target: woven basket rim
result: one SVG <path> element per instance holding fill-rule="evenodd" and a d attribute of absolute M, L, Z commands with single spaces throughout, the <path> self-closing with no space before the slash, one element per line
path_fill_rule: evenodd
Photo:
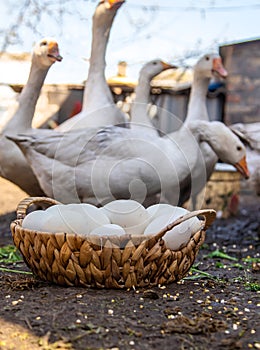
<path fill-rule="evenodd" d="M 59 232 L 46 232 L 38 230 L 33 230 L 22 227 L 23 220 L 27 214 L 26 213 L 29 206 L 35 203 L 41 204 L 46 203 L 52 205 L 59 204 L 63 204 L 51 198 L 47 197 L 27 197 L 21 201 L 18 205 L 17 210 L 17 219 L 13 221 L 17 225 L 27 234 L 62 235 L 72 237 L 76 235 L 87 241 L 92 243 L 93 240 L 101 239 L 112 240 L 112 241 L 125 238 L 125 240 L 130 239 L 138 242 L 148 241 L 151 239 L 156 239 L 157 241 L 162 238 L 165 234 L 175 226 L 193 217 L 204 216 L 204 220 L 200 219 L 201 225 L 199 231 L 204 229 L 205 230 L 209 227 L 216 217 L 216 213 L 214 209 L 209 209 L 193 211 L 181 216 L 168 225 L 164 227 L 158 232 L 152 234 L 146 235 L 142 234 L 136 235 L 126 234 L 118 236 L 119 235 L 103 235 L 105 236 L 90 234 L 81 234 L 74 232 L 75 233 Z M 190 238 L 196 233 L 195 231 Z"/>

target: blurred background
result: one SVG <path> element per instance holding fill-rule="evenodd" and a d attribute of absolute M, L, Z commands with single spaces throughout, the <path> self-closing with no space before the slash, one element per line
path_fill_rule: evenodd
<path fill-rule="evenodd" d="M 159 57 L 179 64 L 188 65 L 193 64 L 198 56 L 208 51 L 217 50 L 220 45 L 236 41 L 245 41 L 258 38 L 260 33 L 259 27 L 260 3 L 256 0 L 202 0 L 198 1 L 190 0 L 179 1 L 173 0 L 142 0 L 128 0 L 122 7 L 116 17 L 112 28 L 107 53 L 107 77 L 113 76 L 117 70 L 117 63 L 125 60 L 128 64 L 128 73 L 130 77 L 137 78 L 141 65 L 154 58 Z M 90 53 L 92 16 L 98 1 L 82 0 L 75 1 L 63 0 L 22 0 L 18 2 L 14 0 L 8 0 L 0 2 L 0 52 L 30 52 L 35 42 L 45 36 L 53 36 L 58 40 L 64 59 L 62 65 L 55 65 L 47 78 L 46 82 L 80 83 L 86 78 Z M 27 76 L 25 70 L 15 77 L 16 83 L 21 82 Z M 1 71 L 0 82 L 4 81 L 3 72 Z"/>

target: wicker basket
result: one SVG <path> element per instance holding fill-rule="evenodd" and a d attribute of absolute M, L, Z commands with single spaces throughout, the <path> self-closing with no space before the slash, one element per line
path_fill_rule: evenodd
<path fill-rule="evenodd" d="M 193 263 L 200 247 L 204 241 L 206 230 L 214 220 L 216 215 L 215 211 L 210 209 L 191 212 L 172 223 L 155 235 L 151 236 L 137 236 L 125 235 L 121 237 L 115 236 L 103 237 L 101 241 L 99 237 L 88 238 L 77 234 L 57 233 L 46 233 L 22 228 L 22 222 L 30 205 L 34 204 L 43 205 L 60 204 L 56 200 L 44 197 L 32 197 L 22 200 L 19 204 L 17 210 L 17 219 L 11 223 L 11 229 L 15 246 L 19 249 L 23 256 L 25 262 L 35 275 L 42 279 L 64 286 L 77 286 L 107 288 L 122 288 L 141 287 L 166 284 L 179 280 L 185 276 Z M 194 234 L 186 245 L 177 251 L 172 251 L 166 248 L 165 243 L 162 238 L 167 231 L 184 221 L 198 215 L 202 221 L 202 229 Z"/>

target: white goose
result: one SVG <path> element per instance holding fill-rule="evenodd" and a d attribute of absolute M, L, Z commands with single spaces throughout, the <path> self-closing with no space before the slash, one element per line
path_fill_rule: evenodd
<path fill-rule="evenodd" d="M 194 67 L 194 76 L 191 91 L 186 119 L 184 124 L 188 127 L 193 121 L 200 120 L 209 121 L 209 118 L 206 103 L 206 98 L 210 79 L 216 76 L 224 78 L 227 76 L 227 72 L 223 66 L 221 58 L 218 54 L 210 53 L 200 58 Z M 196 196 L 203 188 L 213 171 L 218 158 L 216 154 L 206 142 L 201 142 L 200 146 L 203 157 L 200 158 L 200 162 L 189 177 L 182 184 L 180 191 L 180 199 L 179 204 L 182 205 L 189 198 L 192 190 L 193 205 L 195 206 Z M 132 106 L 137 109 L 134 117 L 130 122 L 141 120 L 142 124 L 148 126 L 152 126 L 151 120 L 145 113 L 138 110 L 143 108 L 148 103 L 149 99 L 150 86 L 146 82 L 146 95 L 143 88 L 141 96 L 142 105 Z M 166 201 L 171 202 L 172 200 L 168 193 L 163 196 Z M 157 130 L 150 128 L 150 132 L 157 133 Z"/>
<path fill-rule="evenodd" d="M 92 35 L 92 42 L 91 53 L 88 76 L 84 89 L 83 104 L 82 111 L 78 114 L 59 125 L 55 130 L 62 131 L 66 131 L 76 129 L 83 129 L 86 127 L 96 127 L 109 125 L 124 124 L 126 121 L 126 115 L 115 105 L 112 94 L 105 78 L 105 71 L 106 63 L 105 61 L 106 49 L 109 38 L 111 26 L 116 15 L 117 11 L 124 2 L 124 0 L 103 0 L 97 6 L 93 16 Z"/>
<path fill-rule="evenodd" d="M 187 128 L 195 121 L 209 121 L 209 117 L 206 103 L 207 93 L 210 80 L 214 77 L 219 77 L 224 78 L 227 76 L 227 72 L 223 66 L 221 58 L 218 54 L 210 53 L 202 56 L 194 66 L 194 73 L 190 96 L 188 106 L 187 115 L 184 124 Z M 180 204 L 181 206 L 191 195 L 193 208 L 195 207 L 197 194 L 202 190 L 214 170 L 215 165 L 219 158 L 217 155 L 207 142 L 200 142 L 200 148 L 202 155 L 201 161 L 194 170 L 192 174 L 192 185 L 188 180 L 186 185 L 181 189 Z"/>
<path fill-rule="evenodd" d="M 140 71 L 139 75 L 138 84 L 135 90 L 135 98 L 131 106 L 130 115 L 131 113 L 131 121 L 130 128 L 145 127 L 147 131 L 158 135 L 158 133 L 154 126 L 148 113 L 148 105 L 150 101 L 150 88 L 151 80 L 157 75 L 163 71 L 172 68 L 176 68 L 176 66 L 171 65 L 159 59 L 155 59 L 145 64 Z"/>
<path fill-rule="evenodd" d="M 179 197 L 179 187 L 193 171 L 201 160 L 201 155 L 199 146 L 201 142 L 207 142 L 222 160 L 235 166 L 245 177 L 248 173 L 245 160 L 245 148 L 239 139 L 223 123 L 198 121 L 190 124 L 189 128 L 183 127 L 178 131 L 163 137 L 152 135 L 141 130 L 135 130 L 113 126 L 102 129 L 90 129 L 65 133 L 54 133 L 48 138 L 35 135 L 22 135 L 10 138 L 21 147 L 39 182 L 46 195 L 57 199 L 64 203 L 77 202 L 86 202 L 103 204 L 115 198 L 132 198 L 142 202 L 160 192 L 174 194 L 177 204 Z"/>
<path fill-rule="evenodd" d="M 38 195 L 43 193 L 35 176 L 19 148 L 12 142 L 5 137 L 5 134 L 24 132 L 31 130 L 31 125 L 35 110 L 35 107 L 44 81 L 50 67 L 57 61 L 61 61 L 62 57 L 60 56 L 57 42 L 53 39 L 49 38 L 44 38 L 34 47 L 30 71 L 27 83 L 24 87 L 19 97 L 19 101 L 17 109 L 11 120 L 6 125 L 0 136 L 0 176 L 12 182 L 31 195 Z"/>

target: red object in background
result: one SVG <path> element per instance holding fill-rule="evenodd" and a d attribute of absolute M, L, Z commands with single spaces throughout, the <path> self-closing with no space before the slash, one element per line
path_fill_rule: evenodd
<path fill-rule="evenodd" d="M 228 207 L 230 214 L 235 216 L 238 212 L 239 206 L 239 195 L 237 194 L 233 194 L 230 199 L 230 201 Z"/>
<path fill-rule="evenodd" d="M 71 118 L 81 112 L 82 108 L 82 103 L 80 101 L 76 101 L 74 104 L 73 108 L 69 116 L 69 118 Z"/>

